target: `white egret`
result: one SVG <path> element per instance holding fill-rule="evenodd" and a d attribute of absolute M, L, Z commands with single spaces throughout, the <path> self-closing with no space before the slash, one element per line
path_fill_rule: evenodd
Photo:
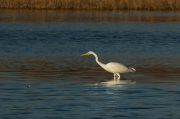
<path fill-rule="evenodd" d="M 90 52 L 80 55 L 82 56 L 86 55 L 90 55 L 91 54 L 95 56 L 95 59 L 98 64 L 105 70 L 109 72 L 114 73 L 114 80 L 117 74 L 118 78 L 119 80 L 120 78 L 120 73 L 125 73 L 132 72 L 136 71 L 134 68 L 125 66 L 125 65 L 119 63 L 113 62 L 109 62 L 108 64 L 104 64 L 102 63 L 98 60 L 98 56 L 92 51 L 88 51 Z"/>

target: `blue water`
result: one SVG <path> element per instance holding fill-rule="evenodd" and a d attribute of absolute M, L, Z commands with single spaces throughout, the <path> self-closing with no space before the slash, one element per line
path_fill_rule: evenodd
<path fill-rule="evenodd" d="M 128 22 L 121 22 L 117 23 L 109 22 L 89 23 L 77 22 L 69 22 L 57 23 L 51 22 L 33 23 L 5 22 L 7 23 L 2 22 L 0 23 L 1 29 L 0 28 L 1 44 L 1 49 L 0 53 L 3 54 L 64 54 L 71 54 L 76 55 L 77 53 L 86 52 L 90 50 L 93 50 L 98 53 L 103 55 L 110 54 L 126 54 L 135 54 L 139 55 L 143 54 L 160 55 L 167 55 L 171 54 L 174 55 L 178 55 L 180 44 L 179 35 L 180 27 L 179 29 L 180 24 L 179 22 L 165 23 L 160 23 Z"/>
<path fill-rule="evenodd" d="M 179 81 L 173 82 L 165 82 L 168 84 L 140 84 L 132 83 L 112 84 L 96 83 L 77 80 L 80 78 L 71 78 L 74 80 L 68 81 L 63 81 L 63 77 L 59 77 L 59 79 L 55 80 L 49 79 L 49 81 L 36 81 L 31 79 L 17 80 L 12 79 L 9 81 L 1 81 L 1 117 L 6 118 L 10 117 L 11 118 L 179 118 L 179 106 L 178 106 L 180 102 L 179 97 Z M 30 87 L 26 87 L 26 85 L 30 85 Z"/>
<path fill-rule="evenodd" d="M 180 99 L 180 76 L 179 72 L 180 68 L 180 26 L 179 11 L 170 12 L 122 11 L 106 11 L 102 12 L 96 11 L 51 11 L 2 10 L 0 14 L 0 89 L 1 93 L 0 98 L 0 114 L 1 118 L 67 118 L 88 118 L 92 119 L 127 118 L 131 119 L 134 118 L 180 118 L 179 109 Z M 91 50 L 96 52 L 101 62 L 106 63 L 113 61 L 122 63 L 126 65 L 134 67 L 137 71 L 135 73 L 121 74 L 121 81 L 115 81 L 112 74 L 105 71 L 96 63 L 93 56 L 87 56 L 81 57 L 80 55 Z"/>

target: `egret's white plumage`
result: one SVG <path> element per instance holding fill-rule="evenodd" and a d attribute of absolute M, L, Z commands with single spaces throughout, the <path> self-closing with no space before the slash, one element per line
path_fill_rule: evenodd
<path fill-rule="evenodd" d="M 80 55 L 82 56 L 86 55 L 90 55 L 91 54 L 95 56 L 95 59 L 98 64 L 104 69 L 109 72 L 114 73 L 114 79 L 117 74 L 120 79 L 120 73 L 125 73 L 137 71 L 133 68 L 132 67 L 128 67 L 120 63 L 112 62 L 107 63 L 109 64 L 104 64 L 100 62 L 99 63 L 98 56 L 92 51 L 88 51 L 90 52 Z"/>

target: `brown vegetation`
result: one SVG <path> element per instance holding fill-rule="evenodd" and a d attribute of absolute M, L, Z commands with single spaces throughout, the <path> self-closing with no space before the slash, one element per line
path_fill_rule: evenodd
<path fill-rule="evenodd" d="M 3 9 L 80 9 L 84 9 L 93 10 L 91 9 L 100 10 L 106 10 L 123 9 L 136 10 L 140 9 L 149 10 L 180 10 L 180 0 L 0 0 L 0 8 Z"/>

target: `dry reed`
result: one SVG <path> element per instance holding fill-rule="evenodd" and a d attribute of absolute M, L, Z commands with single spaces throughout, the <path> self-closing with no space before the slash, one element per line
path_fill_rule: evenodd
<path fill-rule="evenodd" d="M 92 9 L 99 10 L 120 10 L 124 9 L 133 10 L 137 10 L 141 9 L 142 10 L 180 10 L 180 0 L 0 0 L 0 9 L 76 9 L 83 10 L 81 9 L 88 10 L 94 10 Z"/>

